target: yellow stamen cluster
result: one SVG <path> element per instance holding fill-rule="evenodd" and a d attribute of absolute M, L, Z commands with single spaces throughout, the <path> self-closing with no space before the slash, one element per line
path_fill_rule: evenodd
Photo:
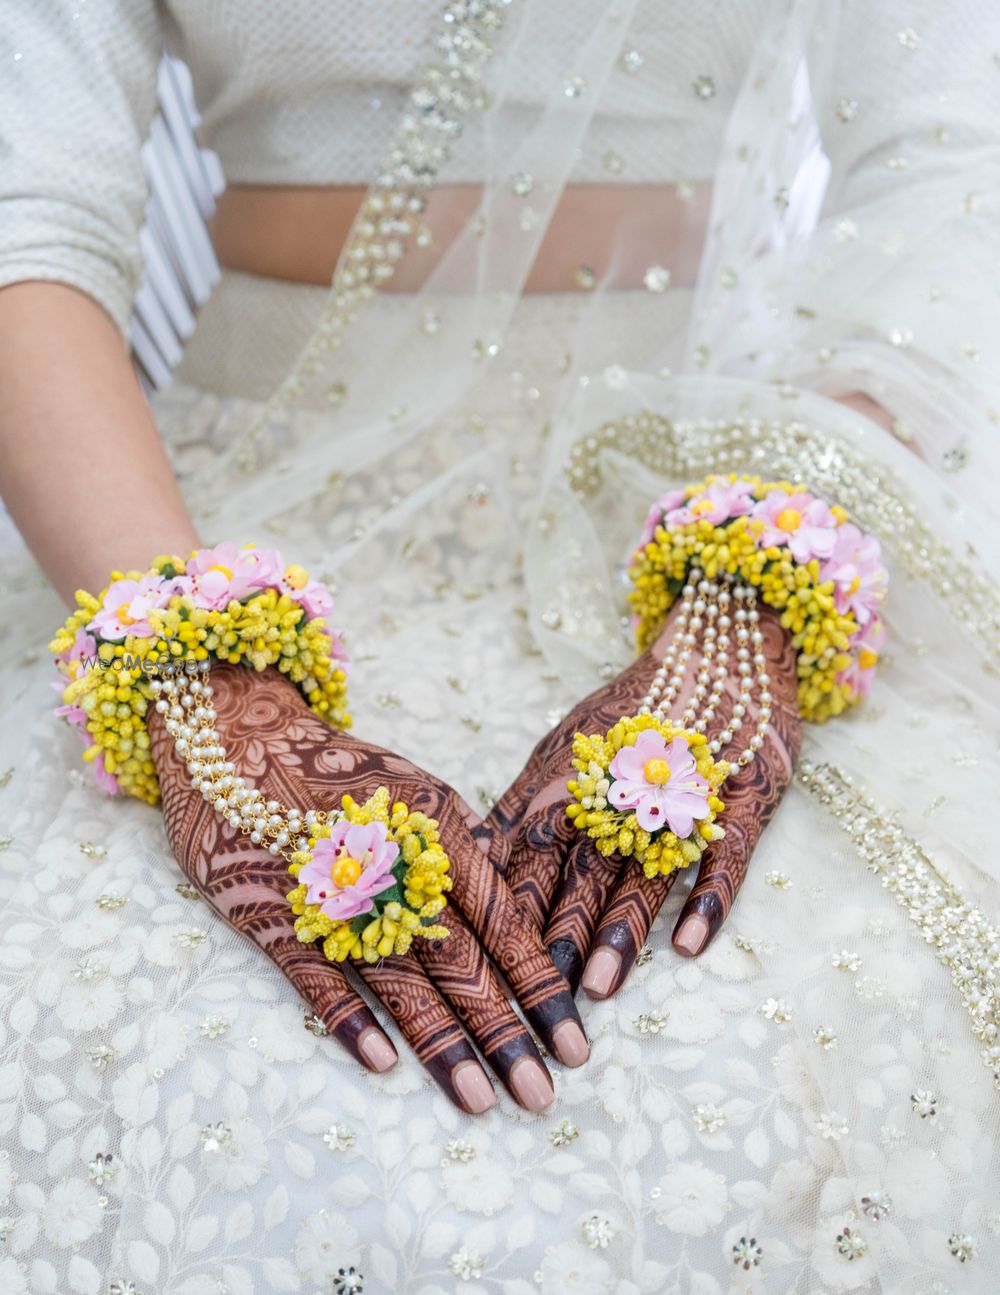
<path fill-rule="evenodd" d="M 147 614 L 154 637 L 129 636 L 121 643 L 98 642 L 97 663 L 60 666 L 67 681 L 62 700 L 86 712 L 86 729 L 93 742 L 83 755 L 90 762 L 103 755 L 105 769 L 114 776 L 121 791 L 155 805 L 160 799 L 160 789 L 151 755 L 145 715 L 152 696 L 148 678 L 156 665 L 210 659 L 248 665 L 258 671 L 274 665 L 301 689 L 312 711 L 336 728 L 348 728 L 352 722 L 346 706 L 346 675 L 341 662 L 332 655 L 331 638 L 321 619 L 309 620 L 302 606 L 273 587 L 218 611 L 197 608 L 190 597 L 175 595 L 167 608 Z M 98 598 L 82 590 L 76 593 L 77 607 L 48 646 L 59 654 L 72 647 L 78 630 L 84 630 L 103 605 L 107 587 Z M 166 556 L 155 559 L 149 575 L 184 569 L 184 560 Z M 111 583 L 124 578 L 139 580 L 144 572 L 112 572 Z"/>
<path fill-rule="evenodd" d="M 573 745 L 573 765 L 580 776 L 566 785 L 573 798 L 565 811 L 575 827 L 593 839 L 599 852 L 606 857 L 616 853 L 640 863 L 647 877 L 664 876 L 698 861 L 709 843 L 725 835 L 715 820 L 725 807 L 717 792 L 730 770 L 729 762 L 714 760 L 704 735 L 649 715 L 622 717 L 604 736 L 576 734 Z M 691 836 L 682 840 L 669 830 L 651 834 L 640 827 L 634 812 L 608 808 L 606 797 L 611 781 L 610 765 L 622 747 L 634 745 L 640 733 L 650 729 L 657 731 L 668 744 L 677 736 L 686 739 L 700 776 L 710 785 L 707 817 L 696 824 Z"/>
<path fill-rule="evenodd" d="M 294 925 L 299 940 L 305 943 L 323 939 L 323 954 L 332 962 L 342 962 L 349 958 L 374 963 L 383 957 L 406 954 L 415 938 L 435 940 L 447 938 L 447 926 L 432 921 L 446 906 L 445 894 L 452 888 L 449 859 L 440 843 L 437 821 L 399 801 L 389 810 L 388 789 L 381 787 L 361 806 L 348 794 L 342 800 L 343 816 L 356 825 L 379 821 L 386 823 L 390 836 L 399 847 L 402 865 L 398 878 L 402 891 L 402 903 L 397 898 L 383 902 L 375 895 L 371 912 L 350 920 L 331 920 L 318 905 L 306 903 L 307 886 L 297 885 L 287 896 L 296 917 Z M 294 878 L 309 860 L 317 840 L 331 835 L 330 825 L 317 827 L 306 850 L 296 853 L 288 869 Z"/>
<path fill-rule="evenodd" d="M 760 547 L 759 537 L 765 526 L 761 520 L 743 516 L 717 526 L 701 518 L 686 525 L 658 526 L 653 539 L 635 552 L 629 574 L 634 587 L 628 598 L 637 618 L 636 635 L 638 650 L 645 651 L 656 639 L 668 612 L 684 583 L 689 566 L 696 562 L 711 580 L 724 574 L 740 578 L 758 589 L 764 602 L 779 612 L 781 624 L 790 632 L 797 657 L 799 707 L 803 719 L 817 723 L 840 713 L 859 698 L 849 684 L 837 682 L 837 675 L 850 665 L 849 640 L 858 628 L 854 615 L 836 610 L 833 581 L 821 581 L 818 560 L 799 565 L 786 547 Z M 752 481 L 757 500 L 777 490 L 791 495 L 809 490 L 805 486 L 784 481 L 764 484 L 759 477 L 731 475 L 725 481 Z M 688 499 L 700 495 L 718 478 L 711 477 L 685 488 Z M 791 534 L 791 508 L 778 514 L 779 527 L 785 518 Z M 841 525 L 848 519 L 843 510 L 835 506 L 831 510 Z"/>

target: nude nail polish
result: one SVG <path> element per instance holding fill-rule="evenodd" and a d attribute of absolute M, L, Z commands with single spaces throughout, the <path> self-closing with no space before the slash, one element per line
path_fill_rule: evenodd
<path fill-rule="evenodd" d="M 693 914 L 685 919 L 674 936 L 673 941 L 674 946 L 678 951 L 690 956 L 695 956 L 700 952 L 706 943 L 709 932 L 709 922 L 702 914 Z"/>
<path fill-rule="evenodd" d="M 589 1047 L 585 1036 L 579 1025 L 573 1021 L 564 1021 L 553 1030 L 552 1041 L 553 1049 L 558 1060 L 570 1067 L 581 1066 L 589 1057 Z"/>
<path fill-rule="evenodd" d="M 375 1027 L 370 1026 L 361 1033 L 357 1041 L 358 1050 L 366 1064 L 373 1070 L 379 1073 L 385 1072 L 395 1064 L 398 1058 L 396 1051 L 386 1038 Z"/>
<path fill-rule="evenodd" d="M 547 1071 L 538 1061 L 530 1057 L 522 1057 L 512 1066 L 510 1082 L 516 1097 L 525 1108 L 532 1111 L 542 1111 L 554 1101 L 554 1089 Z"/>
<path fill-rule="evenodd" d="M 467 1061 L 459 1064 L 452 1073 L 452 1081 L 459 1098 L 469 1113 L 478 1115 L 496 1104 L 497 1098 L 488 1078 L 479 1065 L 473 1061 Z"/>
<path fill-rule="evenodd" d="M 621 955 L 615 950 L 608 948 L 599 948 L 591 956 L 586 966 L 581 983 L 585 991 L 596 997 L 603 997 L 608 994 L 619 972 L 621 964 Z"/>

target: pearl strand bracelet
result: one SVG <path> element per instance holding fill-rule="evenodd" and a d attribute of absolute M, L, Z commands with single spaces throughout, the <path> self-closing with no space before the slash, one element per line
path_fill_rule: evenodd
<path fill-rule="evenodd" d="M 331 962 L 351 958 L 373 962 L 384 956 L 408 953 L 414 938 L 444 939 L 448 930 L 435 919 L 445 906 L 445 892 L 450 889 L 449 860 L 437 840 L 437 822 L 398 803 L 389 810 L 388 790 L 380 787 L 363 807 L 345 795 L 341 811 L 301 810 L 266 796 L 236 770 L 216 727 L 217 713 L 207 661 L 165 666 L 149 681 L 155 708 L 186 767 L 192 788 L 232 827 L 273 856 L 282 856 L 299 884 L 288 893 L 298 938 L 304 942 L 323 939 L 323 951 Z M 374 877 L 375 884 L 363 893 L 352 891 L 356 883 Z"/>
<path fill-rule="evenodd" d="M 729 630 L 734 629 L 736 641 L 736 677 L 739 691 L 730 716 L 718 738 L 710 740 L 707 747 L 714 756 L 723 751 L 740 731 L 753 700 L 755 683 L 759 705 L 756 731 L 746 747 L 731 762 L 742 769 L 752 762 L 763 744 L 772 713 L 772 700 L 754 587 L 736 582 L 730 594 L 726 582 L 708 581 L 701 570 L 695 566 L 681 592 L 681 602 L 673 636 L 638 712 L 664 721 L 682 686 L 690 659 L 701 631 L 701 664 L 696 675 L 692 697 L 681 717 L 681 724 L 703 734 L 721 704 L 726 681 L 731 677 L 728 666 Z M 734 599 L 738 605 L 731 618 L 729 610 Z"/>
<path fill-rule="evenodd" d="M 237 772 L 214 725 L 217 716 L 212 686 L 209 679 L 209 662 L 196 662 L 194 674 L 187 670 L 152 678 L 149 685 L 156 699 L 154 708 L 164 719 L 164 728 L 173 737 L 176 751 L 186 764 L 192 787 L 230 824 L 273 855 L 282 855 L 291 862 L 295 853 L 308 849 L 310 829 L 328 823 L 327 815 L 321 811 L 302 811 L 284 806 L 277 800 L 266 800 L 261 792 Z"/>

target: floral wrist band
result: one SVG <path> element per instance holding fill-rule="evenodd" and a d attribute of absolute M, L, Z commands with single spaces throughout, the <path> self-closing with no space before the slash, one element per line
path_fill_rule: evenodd
<path fill-rule="evenodd" d="M 285 566 L 278 551 L 224 542 L 212 549 L 197 550 L 187 561 L 171 556 L 157 557 L 148 572 L 113 573 L 108 587 L 97 597 L 78 590 L 77 606 L 51 643 L 60 677 L 56 685 L 64 704 L 55 711 L 76 729 L 87 748 L 84 755 L 105 792 L 130 794 L 155 805 L 160 796 L 145 717 L 154 695 L 150 680 L 167 663 L 182 665 L 216 661 L 248 665 L 259 671 L 272 664 L 300 687 L 313 712 L 335 727 L 351 726 L 346 707 L 346 655 L 338 632 L 325 624 L 334 602 L 328 590 L 297 566 Z"/>
<path fill-rule="evenodd" d="M 771 720 L 772 700 L 757 598 L 776 610 L 796 652 L 799 708 L 804 719 L 819 722 L 838 714 L 868 693 L 885 632 L 879 612 L 889 584 L 878 541 L 853 525 L 842 508 L 830 506 L 800 485 L 734 475 L 714 477 L 665 494 L 651 509 L 629 570 L 637 645 L 641 652 L 653 644 L 673 603 L 681 599 L 673 635 L 637 715 L 623 718 L 604 737 L 576 734 L 573 764 L 579 776 L 569 783 L 568 817 L 606 854 L 634 858 L 651 878 L 698 861 L 709 843 L 725 834 L 717 819 L 724 807 L 718 793 L 730 772 L 755 760 Z M 678 722 L 668 716 L 679 696 L 690 665 L 695 670 L 693 691 Z M 741 735 L 753 708 L 757 716 L 752 736 L 742 745 Z M 707 728 L 714 717 L 723 725 L 715 739 L 707 739 Z M 736 683 L 735 700 L 725 690 L 728 681 Z"/>
<path fill-rule="evenodd" d="M 888 590 L 888 573 L 881 563 L 879 540 L 858 530 L 841 507 L 829 506 L 802 486 L 786 482 L 764 483 L 757 477 L 732 475 L 707 479 L 664 495 L 649 511 L 640 544 L 633 554 L 629 574 L 634 587 L 630 597 L 639 651 L 652 645 L 692 566 L 700 566 L 709 579 L 741 579 L 778 613 L 782 624 L 791 634 L 798 661 L 800 711 L 804 720 L 819 722 L 836 715 L 868 693 L 885 632 L 879 610 Z"/>
<path fill-rule="evenodd" d="M 330 593 L 298 567 L 285 567 L 276 551 L 223 545 L 195 552 L 186 563 L 170 556 L 156 559 L 149 573 L 113 574 L 110 586 L 97 598 L 78 592 L 78 606 L 50 646 L 57 656 L 63 705 L 56 710 L 80 732 L 102 787 L 157 803 L 159 791 L 145 716 L 150 705 L 159 713 L 196 790 L 232 826 L 270 853 L 284 857 L 297 884 L 288 894 L 300 941 L 322 940 L 324 954 L 331 962 L 406 954 L 415 938 L 444 939 L 448 930 L 434 920 L 447 904 L 449 860 L 438 841 L 437 822 L 398 803 L 390 809 L 388 790 L 380 787 L 362 807 L 345 795 L 340 811 L 302 811 L 268 799 L 236 771 L 214 726 L 216 713 L 209 671 L 212 661 L 248 664 L 259 670 L 273 664 L 299 686 L 313 711 L 333 726 L 347 727 L 345 655 L 338 633 L 327 628 L 324 618 L 333 607 Z"/>

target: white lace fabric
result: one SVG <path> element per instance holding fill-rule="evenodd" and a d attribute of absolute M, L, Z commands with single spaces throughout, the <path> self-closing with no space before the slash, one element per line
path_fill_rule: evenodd
<path fill-rule="evenodd" d="M 939 19 L 923 4 L 861 23 L 853 6 L 777 7 L 762 24 L 713 175 L 716 203 L 698 289 L 518 296 L 536 227 L 520 229 L 528 206 L 543 220 L 590 136 L 607 81 L 656 74 L 658 63 L 631 29 L 633 5 L 589 3 L 573 43 L 541 39 L 566 13 L 549 0 L 510 6 L 491 72 L 491 108 L 464 136 L 488 180 L 484 224 L 460 238 L 423 294 L 376 297 L 269 428 L 255 470 L 239 469 L 237 449 L 260 410 L 259 371 L 285 367 L 325 309 L 321 292 L 227 275 L 191 346 L 182 383 L 157 399 L 156 415 L 205 535 L 272 542 L 338 587 L 337 621 L 347 627 L 357 731 L 433 767 L 482 810 L 518 771 L 533 743 L 580 696 L 628 660 L 620 561 L 657 491 L 732 462 L 765 476 L 794 460 L 879 527 L 892 577 L 888 649 L 870 699 L 848 717 L 808 730 L 805 757 L 847 771 L 881 808 L 845 822 L 797 782 L 767 829 L 727 926 L 702 958 L 682 962 L 668 947 L 679 885 L 626 988 L 610 1003 L 580 1003 L 593 1054 L 580 1071 L 555 1070 L 557 1106 L 537 1117 L 506 1101 L 479 1120 L 457 1113 L 408 1055 L 385 1077 L 370 1076 L 306 1027 L 304 1007 L 259 954 L 184 894 L 155 811 L 102 797 L 75 769 L 78 747 L 52 720 L 40 649 L 60 612 L 11 539 L 3 548 L 11 614 L 4 621 L 3 831 L 0 1050 L 0 1288 L 22 1291 L 189 1295 L 281 1291 L 378 1293 L 778 1295 L 992 1295 L 1000 1252 L 999 1098 L 952 973 L 869 864 L 864 850 L 897 824 L 996 922 L 998 873 L 992 841 L 1000 697 L 990 659 L 997 615 L 984 594 L 970 626 L 942 568 L 981 570 L 995 599 L 996 523 L 983 508 L 995 462 L 992 308 L 962 250 L 989 238 L 990 193 L 970 212 L 959 199 L 988 176 L 955 66 L 980 67 L 974 4 Z M 889 168 L 864 147 L 834 161 L 832 210 L 812 235 L 787 233 L 775 196 L 799 138 L 785 126 L 804 50 L 813 56 L 816 115 L 842 141 L 917 56 L 928 101 L 948 82 L 956 148 L 933 141 L 934 167 Z M 519 140 L 502 131 L 506 87 L 544 63 L 550 100 L 532 132 Z M 870 390 L 901 416 L 924 456 L 827 398 L 836 381 Z M 564 473 L 582 443 L 588 488 L 573 493 Z M 519 198 L 508 179 L 528 169 L 535 190 Z M 916 511 L 931 534 L 915 545 L 906 526 Z M 648 54 L 638 73 L 618 63 L 630 47 Z M 883 75 L 859 82 L 848 52 Z M 861 178 L 869 162 L 882 182 L 871 198 Z M 812 37 L 840 70 L 826 79 Z M 858 100 L 853 119 L 837 117 L 842 98 Z M 802 436 L 767 430 L 798 420 Z"/>

